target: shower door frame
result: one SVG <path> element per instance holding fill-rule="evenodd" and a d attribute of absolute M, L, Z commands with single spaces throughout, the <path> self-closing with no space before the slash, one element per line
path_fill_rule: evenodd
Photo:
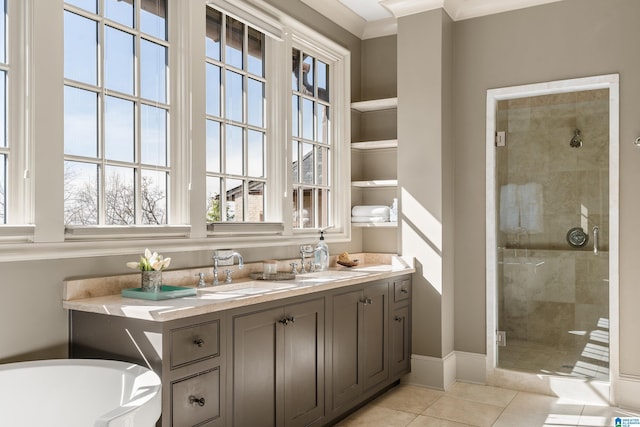
<path fill-rule="evenodd" d="M 619 273 L 618 269 L 619 249 L 619 74 L 614 74 L 603 75 L 492 89 L 487 91 L 486 152 L 486 301 L 487 345 L 486 372 L 488 378 L 498 370 L 508 372 L 497 367 L 498 287 L 497 242 L 497 225 L 496 154 L 496 117 L 498 101 L 543 95 L 599 89 L 609 89 L 609 279 L 609 360 L 609 381 L 610 387 L 609 400 L 611 404 L 616 381 L 619 377 L 618 351 L 619 327 L 618 321 L 619 303 Z"/>

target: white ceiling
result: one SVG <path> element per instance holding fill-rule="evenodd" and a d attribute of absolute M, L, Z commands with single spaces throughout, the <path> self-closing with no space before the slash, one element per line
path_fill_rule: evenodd
<path fill-rule="evenodd" d="M 397 33 L 396 18 L 439 8 L 444 8 L 454 21 L 456 21 L 559 1 L 563 0 L 300 0 L 360 38 L 365 39 Z"/>

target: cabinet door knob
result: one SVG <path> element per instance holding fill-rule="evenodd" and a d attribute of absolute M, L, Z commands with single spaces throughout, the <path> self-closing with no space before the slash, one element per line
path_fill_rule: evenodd
<path fill-rule="evenodd" d="M 189 397 L 189 403 L 194 404 L 196 404 L 201 407 L 205 405 L 205 401 L 204 397 L 196 398 L 195 396 L 191 395 Z"/>
<path fill-rule="evenodd" d="M 195 339 L 194 339 L 193 343 L 199 347 L 203 347 L 204 343 L 205 343 L 203 339 L 199 338 Z"/>
<path fill-rule="evenodd" d="M 395 316 L 394 320 L 398 322 L 402 322 L 402 318 L 399 316 Z"/>
<path fill-rule="evenodd" d="M 360 302 L 364 304 L 365 305 L 371 305 L 372 303 L 372 299 L 370 298 L 365 298 L 360 301 Z"/>
<path fill-rule="evenodd" d="M 289 318 L 282 318 L 284 319 L 279 319 L 281 320 L 277 321 L 285 326 L 289 324 L 290 320 Z"/>
<path fill-rule="evenodd" d="M 409 291 L 405 288 L 402 288 L 400 292 L 404 294 L 408 294 Z"/>

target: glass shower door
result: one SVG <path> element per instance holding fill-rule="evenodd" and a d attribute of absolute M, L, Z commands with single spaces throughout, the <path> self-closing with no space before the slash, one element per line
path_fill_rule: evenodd
<path fill-rule="evenodd" d="M 505 137 L 496 149 L 496 176 L 498 280 L 498 328 L 497 367 L 542 374 L 609 380 L 609 259 L 608 252 L 609 206 L 609 89 L 599 89 L 498 101 L 496 130 Z"/>

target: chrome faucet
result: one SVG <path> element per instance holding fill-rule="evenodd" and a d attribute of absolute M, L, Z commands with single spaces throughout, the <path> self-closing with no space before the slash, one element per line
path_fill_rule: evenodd
<path fill-rule="evenodd" d="M 308 255 L 313 255 L 315 251 L 313 247 L 310 245 L 301 245 L 300 247 L 299 254 L 300 252 L 301 261 L 300 274 L 306 273 L 307 271 L 305 268 L 305 256 Z"/>
<path fill-rule="evenodd" d="M 239 258 L 238 259 L 238 269 L 242 269 L 244 266 L 243 261 L 243 257 L 239 253 L 234 251 L 231 254 L 223 256 L 218 254 L 216 251 L 212 257 L 214 262 L 213 269 L 213 281 L 212 285 L 216 285 L 220 284 L 218 274 L 219 261 L 229 260 L 235 257 Z M 227 277 L 225 283 L 231 283 L 232 281 L 231 276 L 231 272 L 227 270 Z"/>

